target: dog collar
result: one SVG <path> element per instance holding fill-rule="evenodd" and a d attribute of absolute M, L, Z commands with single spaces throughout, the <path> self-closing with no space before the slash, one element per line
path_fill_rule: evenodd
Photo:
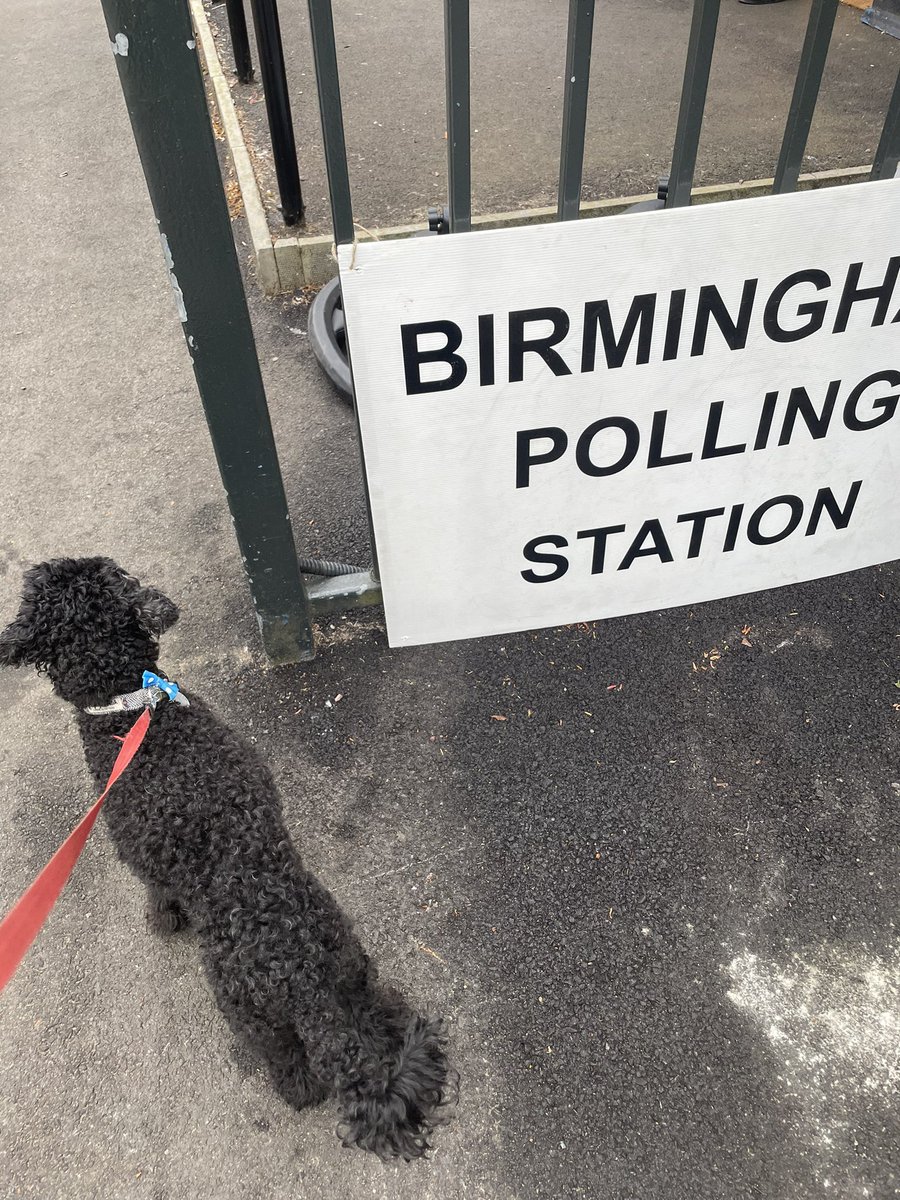
<path fill-rule="evenodd" d="M 154 710 L 159 701 L 164 697 L 183 707 L 189 707 L 189 701 L 180 691 L 177 683 L 163 678 L 152 672 L 144 671 L 141 688 L 133 692 L 116 696 L 108 705 L 87 708 L 83 711 L 89 715 L 105 715 L 120 712 L 131 712 L 149 708 Z"/>

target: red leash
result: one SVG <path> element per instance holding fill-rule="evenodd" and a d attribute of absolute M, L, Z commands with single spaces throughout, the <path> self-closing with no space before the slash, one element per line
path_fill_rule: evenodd
<path fill-rule="evenodd" d="M 0 992 L 15 973 L 22 959 L 33 942 L 63 889 L 85 844 L 101 808 L 111 788 L 129 765 L 145 737 L 151 718 L 151 710 L 146 708 L 124 738 L 104 791 L 80 822 L 6 916 L 0 923 Z"/>

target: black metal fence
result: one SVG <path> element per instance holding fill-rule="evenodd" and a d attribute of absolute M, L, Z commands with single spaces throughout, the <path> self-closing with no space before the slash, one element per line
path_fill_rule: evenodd
<path fill-rule="evenodd" d="M 294 134 L 280 25 L 276 0 L 250 0 L 271 140 L 282 215 L 286 225 L 291 226 L 303 221 L 304 214 L 299 165 Z M 248 31 L 243 0 L 225 0 L 226 9 L 238 80 L 246 84 L 254 80 Z"/>
<path fill-rule="evenodd" d="M 471 228 L 470 31 L 469 0 L 444 0 L 446 119 L 448 147 L 448 220 L 444 230 L 463 233 Z M 580 210 L 595 7 L 600 0 L 569 0 L 558 196 L 558 219 L 576 219 Z M 719 16 L 720 0 L 694 0 L 678 118 L 666 193 L 668 208 L 690 203 Z M 345 151 L 331 0 L 308 0 L 336 244 L 353 240 L 352 208 Z M 797 185 L 831 40 L 839 0 L 813 0 L 775 174 L 774 192 L 788 192 Z M 258 42 L 283 213 L 303 214 L 275 0 L 250 0 Z M 900 142 L 898 88 L 894 90 L 870 177 L 884 179 L 896 172 Z M 242 0 L 226 0 L 239 80 L 250 59 Z M 900 0 L 876 0 L 863 19 L 880 29 L 900 37 Z"/>
<path fill-rule="evenodd" d="M 169 270 L 183 300 L 183 325 L 268 654 L 276 661 L 296 661 L 313 656 L 311 615 L 378 602 L 381 597 L 373 551 L 373 569 L 316 580 L 305 578 L 296 551 L 264 395 L 189 22 L 187 0 L 102 0 L 111 40 L 124 34 L 130 51 L 116 60 L 155 212 L 170 251 Z M 457 233 L 471 228 L 470 32 L 469 0 L 444 0 L 448 166 L 448 218 L 442 224 Z M 308 0 L 335 244 L 353 243 L 354 228 L 331 0 Z M 695 0 L 676 132 L 664 202 L 669 208 L 690 204 L 721 0 Z M 595 0 L 570 0 L 559 178 L 558 219 L 573 220 L 580 210 Z M 303 207 L 275 0 L 250 0 L 286 221 L 302 220 Z M 776 193 L 796 188 L 828 51 L 838 0 L 814 0 L 773 183 Z M 894 176 L 900 157 L 900 79 L 898 75 L 871 170 L 873 180 Z M 239 78 L 250 79 L 252 68 L 242 0 L 226 0 Z M 889 9 L 898 0 L 877 0 Z"/>

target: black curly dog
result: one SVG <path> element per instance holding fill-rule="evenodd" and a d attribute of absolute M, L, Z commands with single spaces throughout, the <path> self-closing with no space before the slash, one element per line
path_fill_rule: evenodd
<path fill-rule="evenodd" d="M 159 931 L 173 931 L 188 923 L 198 932 L 206 973 L 230 1027 L 265 1058 L 275 1090 L 297 1110 L 334 1096 L 342 1119 L 337 1129 L 344 1143 L 407 1161 L 425 1154 L 451 1089 L 441 1022 L 418 1014 L 377 981 L 376 972 L 332 896 L 306 869 L 284 826 L 279 797 L 269 771 L 249 745 L 215 717 L 201 700 L 190 694 L 188 708 L 160 700 L 142 748 L 107 800 L 104 813 L 119 856 L 149 888 L 151 921 Z M 143 586 L 106 558 L 52 560 L 26 572 L 20 614 L 0 636 L 0 664 L 30 664 L 48 675 L 58 696 L 73 704 L 87 762 L 99 787 L 105 783 L 122 736 L 135 720 L 134 711 L 92 716 L 85 712 L 141 688 L 143 670 L 157 671 L 158 637 L 178 619 L 178 608 L 161 592 Z"/>

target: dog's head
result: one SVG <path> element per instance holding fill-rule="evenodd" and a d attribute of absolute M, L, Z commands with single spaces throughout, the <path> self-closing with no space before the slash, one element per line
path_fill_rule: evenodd
<path fill-rule="evenodd" d="M 117 693 L 140 688 L 142 670 L 156 668 L 159 635 L 177 621 L 178 609 L 164 594 L 142 585 L 106 557 L 74 559 L 56 559 L 36 566 L 25 573 L 22 600 L 18 616 L 0 635 L 0 665 L 31 665 L 48 674 L 58 695 L 82 707 L 106 703 Z"/>

